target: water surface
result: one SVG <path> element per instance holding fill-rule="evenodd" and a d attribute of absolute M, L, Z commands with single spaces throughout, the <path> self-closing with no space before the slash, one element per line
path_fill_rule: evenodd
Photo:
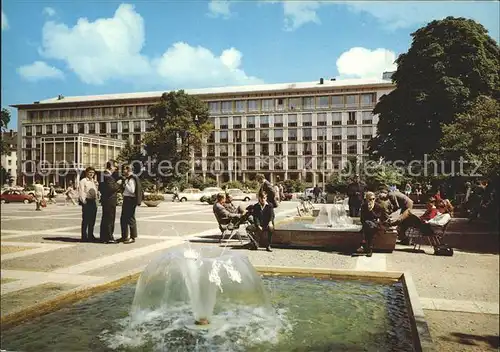
<path fill-rule="evenodd" d="M 1 342 L 2 348 L 11 351 L 61 352 L 93 351 L 97 352 L 118 351 L 142 352 L 173 351 L 413 351 L 410 324 L 402 284 L 398 283 L 381 284 L 367 281 L 329 280 L 276 276 L 263 278 L 273 305 L 273 312 L 267 312 L 254 308 L 224 306 L 224 302 L 218 302 L 212 328 L 198 329 L 192 326 L 192 317 L 188 307 L 174 311 L 156 311 L 144 316 L 142 321 L 131 324 L 129 313 L 135 290 L 135 284 L 125 285 L 114 291 L 103 293 L 69 307 L 35 319 L 30 322 L 3 332 Z"/>

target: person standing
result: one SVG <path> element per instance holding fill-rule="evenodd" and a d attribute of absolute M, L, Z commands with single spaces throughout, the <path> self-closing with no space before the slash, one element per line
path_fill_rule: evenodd
<path fill-rule="evenodd" d="M 318 200 L 321 193 L 321 190 L 317 184 L 313 189 L 314 200 L 316 204 L 317 202 L 318 204 Z"/>
<path fill-rule="evenodd" d="M 34 189 L 34 193 L 36 205 L 36 211 L 41 211 L 41 207 L 42 201 L 45 201 L 44 196 L 44 187 L 40 184 L 40 180 L 36 180 L 35 182 Z"/>
<path fill-rule="evenodd" d="M 142 201 L 142 187 L 139 178 L 134 174 L 133 174 L 131 166 L 127 165 L 124 168 L 124 173 L 125 179 L 124 183 L 123 200 L 122 210 L 120 219 L 121 229 L 121 240 L 119 240 L 125 244 L 134 243 L 138 235 L 137 226 L 135 215 L 136 207 L 141 205 Z M 130 235 L 128 234 L 130 229 Z"/>
<path fill-rule="evenodd" d="M 365 188 L 364 184 L 360 182 L 359 175 L 355 175 L 352 183 L 348 184 L 347 190 L 349 210 L 349 217 L 357 217 L 360 215 L 360 211 L 361 205 L 363 201 Z"/>
<path fill-rule="evenodd" d="M 49 203 L 54 204 L 56 204 L 56 199 L 55 201 L 56 195 L 56 193 L 55 188 L 53 183 L 50 183 L 49 186 L 49 194 L 48 192 Z"/>
<path fill-rule="evenodd" d="M 97 181 L 94 179 L 95 175 L 95 170 L 91 167 L 87 167 L 85 171 L 85 178 L 80 180 L 78 189 L 79 197 L 79 202 L 82 207 L 81 241 L 86 242 L 93 242 L 97 240 L 94 235 L 94 228 L 96 220 L 97 210 Z"/>
<path fill-rule="evenodd" d="M 67 205 L 69 201 L 70 202 L 74 205 L 76 205 L 74 193 L 75 193 L 75 189 L 73 186 L 73 185 L 72 181 L 70 181 L 65 193 L 66 196 L 65 201 L 65 205 Z"/>
<path fill-rule="evenodd" d="M 267 195 L 267 199 L 274 208 L 278 208 L 278 204 L 276 200 L 276 196 L 275 191 L 273 186 L 270 182 L 266 180 L 264 175 L 259 173 L 256 177 L 256 181 L 260 184 L 260 188 L 258 192 L 258 197 L 261 193 L 265 193 Z"/>
<path fill-rule="evenodd" d="M 102 215 L 100 230 L 100 238 L 103 243 L 112 244 L 117 243 L 113 236 L 116 216 L 117 196 L 122 180 L 117 180 L 118 177 L 117 172 L 117 163 L 113 160 L 109 160 L 106 165 L 106 169 L 103 173 L 101 182 L 99 185 L 99 191 L 101 195 Z"/>
<path fill-rule="evenodd" d="M 275 217 L 274 208 L 271 204 L 267 202 L 267 196 L 265 192 L 259 192 L 258 198 L 259 202 L 253 207 L 253 214 L 254 224 L 257 230 L 261 233 L 267 233 L 267 244 L 266 251 L 272 252 L 271 246 L 272 240 L 272 236 L 274 229 L 274 223 Z"/>

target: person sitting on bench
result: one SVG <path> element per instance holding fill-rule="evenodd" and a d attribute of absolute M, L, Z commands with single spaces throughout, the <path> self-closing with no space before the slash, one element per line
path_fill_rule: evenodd
<path fill-rule="evenodd" d="M 438 212 L 435 205 L 436 201 L 432 196 L 427 203 L 427 209 L 423 215 L 419 218 L 410 211 L 403 213 L 397 221 L 393 222 L 398 225 L 398 232 L 402 244 L 407 245 L 410 243 L 410 239 L 406 235 L 407 229 L 411 227 L 416 228 L 420 228 L 421 224 L 427 222 L 432 219 L 436 216 Z"/>
<path fill-rule="evenodd" d="M 407 218 L 407 228 L 412 227 L 416 228 L 425 236 L 434 236 L 435 234 L 432 227 L 440 227 L 444 226 L 452 219 L 445 201 L 439 201 L 436 207 L 437 213 L 435 216 L 428 220 L 419 218 L 412 214 Z"/>

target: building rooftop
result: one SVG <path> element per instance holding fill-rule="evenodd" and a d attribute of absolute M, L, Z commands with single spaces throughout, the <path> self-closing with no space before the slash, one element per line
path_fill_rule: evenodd
<path fill-rule="evenodd" d="M 346 79 L 336 80 L 324 79 L 321 84 L 320 80 L 309 82 L 284 83 L 274 84 L 249 85 L 195 89 L 186 89 L 185 92 L 191 95 L 199 95 L 230 94 L 280 91 L 328 88 L 336 88 L 354 86 L 391 85 L 391 81 L 386 79 Z M 56 104 L 99 101 L 105 101 L 135 99 L 160 98 L 162 94 L 170 91 L 154 91 L 152 92 L 142 92 L 81 96 L 71 96 L 67 97 L 62 95 L 37 102 L 36 104 Z M 14 107 L 20 107 L 23 105 L 32 105 L 30 104 L 11 105 Z"/>

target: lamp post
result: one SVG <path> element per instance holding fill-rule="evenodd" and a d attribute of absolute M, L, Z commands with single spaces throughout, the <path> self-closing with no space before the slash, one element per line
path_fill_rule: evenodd
<path fill-rule="evenodd" d="M 190 159 L 190 170 L 192 166 L 193 168 L 194 166 L 194 152 L 192 156 L 191 151 L 191 146 L 189 142 L 190 133 L 189 131 L 185 131 L 185 135 L 187 140 L 187 147 Z M 198 115 L 195 115 L 194 120 L 194 122 L 197 128 L 199 125 L 199 120 Z M 189 183 L 189 168 L 186 174 L 186 183 Z"/>
<path fill-rule="evenodd" d="M 322 170 L 323 188 L 323 193 L 325 193 L 325 172 L 326 167 L 325 163 L 326 159 L 326 144 L 327 146 L 326 136 L 322 136 L 324 137 L 323 142 L 323 161 Z"/>

